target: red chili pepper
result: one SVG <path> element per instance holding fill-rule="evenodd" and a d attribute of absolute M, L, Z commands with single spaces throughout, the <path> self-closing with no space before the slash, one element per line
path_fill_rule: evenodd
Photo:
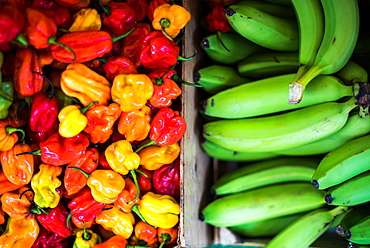
<path fill-rule="evenodd" d="M 153 0 L 152 2 L 151 0 L 148 6 L 147 15 L 150 21 L 151 22 L 152 22 L 154 18 L 153 15 L 154 11 L 158 6 L 163 4 L 168 3 L 171 1 L 169 0 Z"/>
<path fill-rule="evenodd" d="M 61 6 L 70 7 L 79 3 L 82 0 L 54 0 L 55 2 Z"/>
<path fill-rule="evenodd" d="M 180 161 L 181 160 L 177 159 L 172 163 L 167 165 L 165 165 L 154 171 L 153 172 L 153 181 L 154 191 L 159 194 L 168 195 L 172 196 L 173 197 L 177 200 L 179 200 L 180 196 Z"/>
<path fill-rule="evenodd" d="M 103 11 L 102 18 L 103 24 L 117 36 L 120 36 L 126 33 L 135 26 L 137 19 L 137 15 L 134 9 L 130 7 L 127 3 L 119 2 L 112 2 L 105 7 L 102 4 Z"/>
<path fill-rule="evenodd" d="M 186 123 L 183 117 L 179 116 L 179 112 L 166 107 L 160 109 L 154 117 L 151 124 L 151 128 L 149 136 L 152 141 L 156 141 L 157 144 L 161 146 L 172 145 L 179 141 L 183 136 L 186 130 Z"/>
<path fill-rule="evenodd" d="M 111 169 L 111 168 L 105 156 L 105 151 L 103 148 L 103 150 L 99 152 L 99 156 L 98 165 L 99 169 Z"/>
<path fill-rule="evenodd" d="M 28 44 L 24 37 L 21 33 L 25 25 L 25 19 L 24 15 L 18 8 L 13 5 L 8 4 L 0 7 L 0 44 L 4 43 L 15 42 L 22 45 L 26 45 Z"/>
<path fill-rule="evenodd" d="M 9 4 L 14 6 L 18 9 L 23 12 L 25 12 L 26 9 L 32 5 L 31 1 L 27 0 L 3 0 L 1 1 L 3 5 Z"/>
<path fill-rule="evenodd" d="M 58 234 L 52 231 L 49 231 L 44 228 L 41 227 L 40 230 L 39 234 L 36 240 L 32 246 L 30 247 L 33 248 L 47 248 L 51 247 L 56 248 L 67 248 L 68 246 L 68 240 L 59 236 Z"/>
<path fill-rule="evenodd" d="M 40 142 L 44 141 L 52 134 L 58 131 L 59 123 L 57 122 L 55 122 L 52 128 L 46 132 L 35 132 L 30 129 L 30 125 L 26 125 L 26 133 L 29 138 L 38 146 L 39 146 Z"/>
<path fill-rule="evenodd" d="M 222 41 L 221 34 L 229 31 L 231 27 L 226 17 L 225 12 L 224 5 L 220 4 L 216 4 L 206 16 L 206 21 L 208 25 L 208 29 L 213 32 L 217 32 L 217 35 L 218 39 L 221 43 L 224 48 L 229 51 L 229 50 Z"/>
<path fill-rule="evenodd" d="M 126 57 L 130 59 L 135 65 L 136 69 L 137 68 L 141 65 L 140 58 L 141 51 L 143 50 L 144 46 L 143 41 L 146 36 L 152 31 L 152 26 L 146 23 L 140 22 L 136 27 L 136 29 L 124 39 L 123 39 L 122 43 L 121 54 Z"/>
<path fill-rule="evenodd" d="M 50 8 L 43 8 L 37 9 L 45 15 L 50 18 L 54 21 L 56 25 L 62 29 L 68 29 L 72 23 L 71 13 L 69 9 L 65 7 L 57 6 L 57 5 Z"/>
<path fill-rule="evenodd" d="M 45 9 L 50 9 L 54 7 L 58 6 L 54 0 L 33 0 L 32 3 L 32 7 L 36 9 L 42 8 Z"/>
<path fill-rule="evenodd" d="M 179 58 L 180 47 L 173 41 L 169 39 L 160 31 L 152 31 L 143 39 L 143 43 L 144 47 L 140 55 L 140 60 L 142 65 L 147 68 L 155 69 L 164 68 L 168 68 L 176 64 Z"/>
<path fill-rule="evenodd" d="M 124 56 L 120 55 L 122 56 L 113 56 L 109 57 L 107 61 L 103 66 L 104 70 L 105 70 L 106 78 L 109 80 L 113 80 L 115 76 L 119 75 L 120 74 L 136 74 L 138 73 L 136 68 L 132 61 L 128 58 Z"/>
<path fill-rule="evenodd" d="M 63 238 L 67 238 L 73 235 L 73 231 L 71 231 L 70 223 L 68 221 L 68 227 L 67 224 L 67 218 L 69 214 L 68 209 L 64 206 L 63 202 L 59 202 L 59 203 L 56 207 L 51 209 L 49 213 L 45 213 L 37 214 L 36 217 L 42 227 L 51 232 L 55 233 L 59 236 Z"/>
<path fill-rule="evenodd" d="M 152 179 L 153 171 L 150 171 L 143 168 L 140 168 L 140 171 L 144 173 L 146 175 L 140 174 L 142 173 L 138 174 L 138 182 L 141 194 L 143 195 L 150 191 L 153 191 L 153 184 Z"/>
<path fill-rule="evenodd" d="M 126 4 L 130 6 L 135 12 L 137 16 L 136 21 L 139 22 L 140 22 L 146 17 L 147 13 L 148 5 L 149 5 L 146 0 L 126 0 Z"/>

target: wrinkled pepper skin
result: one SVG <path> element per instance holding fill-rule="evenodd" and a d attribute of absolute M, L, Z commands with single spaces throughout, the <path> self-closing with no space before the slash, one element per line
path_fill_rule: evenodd
<path fill-rule="evenodd" d="M 120 36 L 128 32 L 132 28 L 134 27 L 137 20 L 136 12 L 130 6 L 123 2 L 112 2 L 106 6 L 104 13 L 102 15 L 103 23 L 109 30 L 113 32 L 115 36 Z"/>
<path fill-rule="evenodd" d="M 54 5 L 49 8 L 35 8 L 37 9 L 42 13 L 53 20 L 57 27 L 63 29 L 68 29 L 70 26 L 72 21 L 71 18 L 71 12 L 69 8 L 63 7 L 58 5 Z"/>
<path fill-rule="evenodd" d="M 13 148 L 9 150 L 4 152 L 0 152 L 0 161 L 5 175 L 12 184 L 23 185 L 27 184 L 31 181 L 34 171 L 34 158 L 32 154 L 25 154 L 17 156 L 15 155 L 25 152 L 31 152 L 32 148 L 27 144 L 16 143 Z"/>
<path fill-rule="evenodd" d="M 229 31 L 231 27 L 228 21 L 225 13 L 224 6 L 221 4 L 216 4 L 206 16 L 206 21 L 208 25 L 208 29 L 213 32 L 219 31 L 222 32 L 227 32 Z"/>
<path fill-rule="evenodd" d="M 101 18 L 97 10 L 92 8 L 83 8 L 78 12 L 73 15 L 73 22 L 71 26 L 70 26 L 68 30 L 69 32 L 80 31 L 96 30 L 100 30 L 102 25 Z"/>
<path fill-rule="evenodd" d="M 114 206 L 117 207 L 124 212 L 128 213 L 131 212 L 131 208 L 135 205 L 140 203 L 140 198 L 138 197 L 133 201 L 131 201 L 135 198 L 138 191 L 136 186 L 132 179 L 128 177 L 127 177 L 123 180 L 125 180 L 125 186 L 121 193 L 119 194 L 118 199 L 114 202 Z"/>
<path fill-rule="evenodd" d="M 111 81 L 112 80 L 118 75 L 121 74 L 136 74 L 138 73 L 136 68 L 132 61 L 128 58 L 124 56 L 111 56 L 103 66 L 104 70 L 105 70 L 106 78 Z"/>
<path fill-rule="evenodd" d="M 97 244 L 101 243 L 101 239 L 99 235 L 96 233 L 89 229 L 85 230 L 79 230 L 76 234 L 75 243 L 74 241 L 73 248 L 91 248 L 96 244 Z"/>
<path fill-rule="evenodd" d="M 115 142 L 114 142 L 106 148 L 105 153 L 106 158 L 110 166 L 114 171 L 123 175 L 127 175 L 130 170 L 134 170 L 138 168 L 140 163 L 140 158 L 138 154 L 133 151 L 132 146 L 130 142 L 126 140 L 120 140 Z"/>
<path fill-rule="evenodd" d="M 55 122 L 51 129 L 49 131 L 45 132 L 34 132 L 30 129 L 30 125 L 27 125 L 26 128 L 26 133 L 29 138 L 38 146 L 39 146 L 40 142 L 44 141 L 52 134 L 56 132 L 58 132 L 59 123 L 57 122 Z"/>
<path fill-rule="evenodd" d="M 178 234 L 178 225 L 175 226 L 167 229 L 158 227 L 157 230 L 158 242 L 160 243 L 164 243 L 164 247 L 172 247 L 177 245 L 178 241 L 177 242 Z"/>
<path fill-rule="evenodd" d="M 4 173 L 2 169 L 0 169 L 0 195 L 2 195 L 2 194 L 16 190 L 24 186 L 26 185 L 18 185 L 14 184 L 8 180 Z"/>
<path fill-rule="evenodd" d="M 126 3 L 132 8 L 133 8 L 136 14 L 136 20 L 137 22 L 141 22 L 146 16 L 147 14 L 148 2 L 145 0 L 126 0 Z"/>
<path fill-rule="evenodd" d="M 41 227 L 40 230 L 39 234 L 35 242 L 32 246 L 31 248 L 51 248 L 49 247 L 58 248 L 68 248 L 68 240 L 59 236 L 55 233 L 47 230 L 46 229 Z"/>
<path fill-rule="evenodd" d="M 1 207 L 4 212 L 11 218 L 15 220 L 28 219 L 35 217 L 31 210 L 32 205 L 31 201 L 33 200 L 33 192 L 30 191 L 24 192 L 30 188 L 27 187 L 23 187 L 13 192 L 8 192 L 1 195 Z"/>
<path fill-rule="evenodd" d="M 141 214 L 147 222 L 149 224 L 156 227 L 165 228 L 172 228 L 178 223 L 179 219 L 180 207 L 176 200 L 172 196 L 166 195 L 156 194 L 152 192 L 149 192 L 142 196 L 141 201 L 139 205 L 137 205 L 139 210 Z"/>
<path fill-rule="evenodd" d="M 165 195 L 169 195 L 173 197 L 178 201 L 180 200 L 180 159 L 176 159 L 173 163 L 166 165 L 165 165 L 158 169 L 153 172 L 153 181 L 154 191 L 159 194 Z"/>
<path fill-rule="evenodd" d="M 154 190 L 152 181 L 152 177 L 153 171 L 150 171 L 145 169 L 141 167 L 139 167 L 139 170 L 145 174 L 147 176 L 145 176 L 141 174 L 138 175 L 138 182 L 141 194 L 143 195 L 148 192 Z"/>
<path fill-rule="evenodd" d="M 14 132 L 19 130 L 15 127 L 15 124 L 11 119 L 10 117 L 7 117 L 3 119 L 0 119 L 0 152 L 10 150 L 15 144 L 18 140 L 19 139 L 17 134 L 18 133 Z"/>
<path fill-rule="evenodd" d="M 119 235 L 114 235 L 105 241 L 99 244 L 94 245 L 93 248 L 126 248 L 127 244 L 127 240 L 123 237 Z"/>
<path fill-rule="evenodd" d="M 51 165 L 58 166 L 64 165 L 69 163 L 80 155 L 85 153 L 87 148 L 90 144 L 89 140 L 85 134 L 81 133 L 73 137 L 69 138 L 65 138 L 60 135 L 59 132 L 56 132 L 51 135 L 44 141 L 40 143 L 41 159 L 43 163 Z"/>
<path fill-rule="evenodd" d="M 169 39 L 160 31 L 151 31 L 143 40 L 144 47 L 142 50 L 140 56 L 141 65 L 148 68 L 153 69 L 169 68 L 176 64 L 178 60 L 180 51 L 180 47 L 173 41 Z"/>
<path fill-rule="evenodd" d="M 167 107 L 164 107 L 159 110 L 154 117 L 151 124 L 151 129 L 149 135 L 151 140 L 155 141 L 161 146 L 172 145 L 179 141 L 183 136 L 186 130 L 186 123 L 183 117 L 179 115 L 179 112 Z"/>
<path fill-rule="evenodd" d="M 70 223 L 68 223 L 69 227 L 67 225 L 67 217 L 69 213 L 67 209 L 62 202 L 56 206 L 56 207 L 51 209 L 49 213 L 43 213 L 36 215 L 37 219 L 42 227 L 51 232 L 52 232 L 56 233 L 59 237 L 66 238 L 67 238 L 73 235 L 73 231 L 70 230 Z"/>
<path fill-rule="evenodd" d="M 111 93 L 113 101 L 119 104 L 122 111 L 124 112 L 128 112 L 133 110 L 140 109 L 145 105 L 147 100 L 151 98 L 153 93 L 153 86 L 151 81 L 149 77 L 145 74 L 120 74 L 114 78 Z"/>
<path fill-rule="evenodd" d="M 137 239 L 137 245 L 143 246 L 154 247 L 158 247 L 157 238 L 157 228 L 154 227 L 148 224 L 143 221 L 138 221 L 135 225 L 134 232 L 135 236 Z"/>
<path fill-rule="evenodd" d="M 103 56 L 108 53 L 112 50 L 112 39 L 111 35 L 107 32 L 102 30 L 90 30 L 86 31 L 77 31 L 64 34 L 56 40 L 59 42 L 70 48 L 74 52 L 76 57 L 69 51 L 58 45 L 52 43 L 51 48 L 52 54 L 55 60 L 66 63 L 81 63 L 89 61 Z"/>
<path fill-rule="evenodd" d="M 157 7 L 163 4 L 171 3 L 170 2 L 170 0 L 152 0 L 151 2 L 150 0 L 147 11 L 147 15 L 151 23 L 152 21 L 153 23 L 154 16 L 154 12 Z"/>
<path fill-rule="evenodd" d="M 7 224 L 6 230 L 0 237 L 0 247 L 5 248 L 22 248 L 31 247 L 39 234 L 40 228 L 38 223 L 35 218 L 15 220 L 16 219 L 9 218 Z"/>
<path fill-rule="evenodd" d="M 61 75 L 61 88 L 66 95 L 79 99 L 82 104 L 86 106 L 93 102 L 97 101 L 101 105 L 107 105 L 111 98 L 111 85 L 109 81 L 104 77 L 97 73 L 92 70 L 85 65 L 80 63 L 70 63 Z"/>
<path fill-rule="evenodd" d="M 167 3 L 159 6 L 154 10 L 153 17 L 152 25 L 155 30 L 162 30 L 172 38 L 175 38 L 179 33 L 191 19 L 191 15 L 189 11 L 188 11 L 183 7 L 179 5 L 175 4 L 171 5 Z"/>
<path fill-rule="evenodd" d="M 114 125 L 120 116 L 122 112 L 119 105 L 116 103 L 112 103 L 107 106 L 101 105 L 92 107 L 86 111 L 85 115 L 87 118 L 87 125 L 84 130 L 91 142 L 95 144 L 100 143 L 105 143 L 109 139 L 113 132 Z"/>
<path fill-rule="evenodd" d="M 30 49 L 18 49 L 16 53 L 15 62 L 15 69 L 13 77 L 14 88 L 16 92 L 22 98 L 34 95 L 38 93 L 42 90 L 43 85 L 43 81 L 42 70 L 41 64 L 35 53 Z"/>
<path fill-rule="evenodd" d="M 143 148 L 142 150 L 138 151 L 138 155 L 140 156 L 140 165 L 144 168 L 148 170 L 153 171 L 158 169 L 165 165 L 169 164 L 173 162 L 179 157 L 180 151 L 180 147 L 178 143 L 176 143 L 172 145 L 164 146 L 153 145 Z"/>
<path fill-rule="evenodd" d="M 129 112 L 122 112 L 120 117 L 118 121 L 118 126 L 117 126 L 119 134 L 125 135 L 126 140 L 131 141 L 129 142 L 136 141 L 141 141 L 145 139 L 148 135 L 151 127 L 150 123 L 151 119 L 151 109 L 147 106 L 143 106 L 142 108 L 137 110 L 133 110 Z"/>
<path fill-rule="evenodd" d="M 96 218 L 96 223 L 102 225 L 106 230 L 111 231 L 115 234 L 123 237 L 127 240 L 131 235 L 133 233 L 135 220 L 134 215 L 131 213 L 126 213 L 122 211 L 118 208 L 114 206 L 110 205 L 107 205 L 105 210 L 100 213 Z"/>
<path fill-rule="evenodd" d="M 70 168 L 72 167 L 79 168 L 85 172 L 90 174 L 97 168 L 99 159 L 99 153 L 97 149 L 92 147 L 88 147 L 86 153 L 82 154 L 68 164 L 64 172 L 64 181 L 63 179 L 64 187 L 68 195 L 73 195 L 81 191 L 87 184 L 87 180 L 86 176 L 79 171 Z"/>
<path fill-rule="evenodd" d="M 102 170 L 98 169 L 91 173 L 87 181 L 87 184 L 90 188 L 93 196 L 95 200 L 99 202 L 108 204 L 113 203 L 117 200 L 118 196 L 125 187 L 125 182 L 122 176 L 118 173 L 112 170 Z"/>
<path fill-rule="evenodd" d="M 10 4 L 5 4 L 7 5 L 2 6 L 0 10 L 0 44 L 7 44 L 7 43 L 15 41 L 17 37 L 22 31 L 25 25 L 25 18 L 23 13 L 17 7 Z"/>
<path fill-rule="evenodd" d="M 35 174 L 32 178 L 31 182 L 31 186 L 35 194 L 34 201 L 39 207 L 44 208 L 54 208 L 58 205 L 60 200 L 60 196 L 56 189 L 63 183 L 57 177 L 62 173 L 63 169 L 62 167 L 53 166 L 42 163 L 39 167 L 39 172 Z"/>

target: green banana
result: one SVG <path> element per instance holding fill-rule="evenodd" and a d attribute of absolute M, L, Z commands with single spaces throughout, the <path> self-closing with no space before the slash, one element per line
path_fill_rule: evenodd
<path fill-rule="evenodd" d="M 242 237 L 248 238 L 252 238 L 267 237 L 274 236 L 280 232 L 290 224 L 296 220 L 304 215 L 306 213 L 297 213 L 299 214 L 294 214 L 270 219 L 243 224 L 235 226 L 229 227 L 229 230 L 238 235 Z"/>
<path fill-rule="evenodd" d="M 316 188 L 321 189 L 325 189 L 342 183 L 368 170 L 369 170 L 369 166 L 368 157 L 370 154 L 370 134 L 365 135 L 351 140 L 347 142 L 335 149 L 331 151 L 322 159 L 317 168 L 312 178 L 312 183 Z"/>
<path fill-rule="evenodd" d="M 327 194 L 325 196 L 325 200 L 328 205 L 343 206 L 353 206 L 357 205 L 362 204 L 369 201 L 370 197 L 370 186 L 369 182 L 370 178 L 370 172 L 365 172 L 350 179 L 338 185 L 332 187 L 327 190 Z M 356 167 L 355 163 L 353 167 Z"/>
<path fill-rule="evenodd" d="M 366 245 L 370 244 L 370 214 L 368 211 L 368 215 L 362 219 L 358 221 L 355 225 L 351 226 L 345 233 L 345 238 L 349 241 L 358 244 L 362 244 Z"/>
<path fill-rule="evenodd" d="M 295 156 L 304 156 L 324 154 L 328 153 L 349 141 L 367 134 L 370 133 L 370 115 L 361 116 L 357 113 L 350 113 L 348 120 L 345 125 L 341 129 L 329 136 L 311 143 L 305 145 L 284 150 L 277 151 L 278 155 Z"/>
<path fill-rule="evenodd" d="M 210 65 L 200 69 L 194 73 L 193 79 L 194 83 L 201 85 L 203 90 L 212 95 L 218 92 L 250 81 L 251 80 L 238 74 L 238 70 L 234 67 L 223 65 Z"/>
<path fill-rule="evenodd" d="M 240 75 L 250 78 L 256 79 L 260 79 L 279 75 L 291 73 L 296 72 L 299 66 L 298 55 L 296 52 L 269 52 L 265 53 L 260 53 L 253 55 L 242 61 L 237 64 L 237 68 Z"/>
<path fill-rule="evenodd" d="M 222 64 L 235 64 L 245 59 L 250 56 L 250 55 L 264 50 L 263 48 L 237 34 L 229 33 L 222 33 L 222 40 L 224 44 L 229 50 L 229 51 L 225 49 L 218 39 L 217 34 L 213 34 L 203 38 L 200 44 L 201 47 L 205 52 L 213 61 L 218 62 Z"/>
<path fill-rule="evenodd" d="M 364 205 L 357 206 L 353 208 L 349 209 L 349 210 L 338 224 L 335 230 L 338 235 L 343 237 L 345 236 L 345 232 L 351 227 L 364 218 L 370 215 L 370 209 L 368 204 L 364 204 Z"/>
<path fill-rule="evenodd" d="M 338 77 L 346 84 L 351 85 L 349 84 L 360 83 L 367 83 L 368 81 L 368 74 L 366 70 L 356 62 L 350 60 L 347 63 L 344 67 L 335 74 Z"/>
<path fill-rule="evenodd" d="M 323 103 L 284 113 L 269 116 L 232 120 L 222 120 L 210 122 L 203 125 L 203 137 L 227 149 L 244 152 L 274 152 L 307 144 L 324 138 L 338 131 L 344 126 L 348 119 L 350 111 L 356 107 L 356 98 L 352 97 L 345 102 L 331 102 Z M 230 112 L 234 111 L 231 108 Z"/>
<path fill-rule="evenodd" d="M 260 187 L 279 183 L 299 181 L 310 182 L 313 174 L 320 160 L 309 157 L 279 157 L 260 162 L 250 163 L 236 169 L 223 175 L 211 186 L 211 190 L 217 195 L 223 195 L 236 193 Z"/>
<path fill-rule="evenodd" d="M 299 30 L 299 68 L 296 72 L 296 75 L 293 81 L 299 80 L 308 70 L 313 64 L 316 57 L 316 54 L 322 40 L 324 32 L 324 25 L 325 27 L 323 10 L 321 5 L 320 0 L 291 0 L 293 7 L 297 17 Z"/>
<path fill-rule="evenodd" d="M 294 76 L 294 74 L 283 74 L 285 75 L 276 76 L 262 79 L 243 84 L 220 92 L 201 102 L 198 109 L 206 115 L 226 119 L 236 119 L 259 116 L 275 113 L 288 110 L 292 110 L 301 108 L 325 102 L 335 101 L 344 97 L 349 96 L 356 95 L 358 90 L 358 85 L 354 86 L 344 85 L 338 78 L 331 75 L 323 75 L 318 77 L 309 85 L 304 93 L 306 98 L 299 104 L 288 104 L 286 100 L 288 96 L 287 84 Z"/>
<path fill-rule="evenodd" d="M 292 104 L 297 104 L 302 100 L 304 88 L 317 76 L 323 74 L 332 74 L 343 68 L 349 60 L 354 50 L 358 36 L 359 30 L 359 12 L 357 0 L 321 0 L 324 16 L 325 24 L 325 28 L 322 41 L 317 52 L 314 63 L 304 75 L 297 80 L 293 81 L 289 84 L 289 95 L 288 102 Z M 312 38 L 317 39 L 314 35 Z M 309 19 L 305 21 L 312 21 Z"/>
<path fill-rule="evenodd" d="M 215 158 L 219 160 L 227 161 L 244 162 L 257 161 L 272 158 L 280 156 L 278 155 L 273 153 L 263 152 L 258 153 L 244 152 L 239 152 L 226 149 L 208 140 L 205 140 L 200 144 L 203 149 L 210 157 Z"/>
<path fill-rule="evenodd" d="M 265 247 L 266 248 L 307 248 L 322 235 L 325 231 L 329 229 L 331 223 L 339 216 L 344 214 L 348 209 L 344 207 L 337 207 L 329 211 L 327 208 L 316 209 L 301 217 L 288 226 L 269 241 Z"/>
<path fill-rule="evenodd" d="M 216 199 L 205 207 L 202 211 L 199 217 L 202 221 L 214 226 L 221 227 L 235 226 L 252 222 L 265 220 L 282 216 L 299 213 L 315 209 L 326 204 L 323 197 L 325 192 L 315 189 L 309 183 L 289 183 L 273 185 L 263 187 L 229 195 Z"/>
<path fill-rule="evenodd" d="M 299 41 L 298 32 L 298 28 L 296 20 L 271 15 L 255 8 L 243 5 L 236 5 L 238 4 L 229 6 L 225 9 L 227 18 L 230 25 L 237 33 L 249 40 L 265 48 L 280 51 L 298 51 Z"/>
<path fill-rule="evenodd" d="M 280 5 L 277 3 L 268 2 L 259 0 L 241 0 L 243 1 L 239 1 L 236 5 L 243 5 L 251 7 L 262 11 L 271 15 L 277 16 L 279 17 L 295 19 L 296 17 L 295 13 L 291 5 L 291 4 L 288 6 Z"/>

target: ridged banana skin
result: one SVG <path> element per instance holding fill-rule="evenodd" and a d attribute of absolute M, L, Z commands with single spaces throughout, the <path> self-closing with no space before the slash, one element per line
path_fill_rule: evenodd
<path fill-rule="evenodd" d="M 290 224 L 296 220 L 304 215 L 304 213 L 297 214 L 289 215 L 276 218 L 268 219 L 263 221 L 259 221 L 230 227 L 229 226 L 229 230 L 238 235 L 244 238 L 251 238 L 270 237 L 275 236 Z"/>
<path fill-rule="evenodd" d="M 306 156 L 315 155 L 326 154 L 339 147 L 347 142 L 351 140 L 365 135 L 370 133 L 370 115 L 361 116 L 357 113 L 353 113 L 349 118 L 345 125 L 339 130 L 331 135 L 327 137 L 311 143 L 302 146 L 296 147 L 289 149 L 276 152 L 280 155 L 293 156 Z"/>
<path fill-rule="evenodd" d="M 231 66 L 221 65 L 210 65 L 205 67 L 204 67 L 195 72 L 193 78 L 195 83 L 201 85 L 203 90 L 212 95 L 226 89 L 251 81 L 250 79 L 241 76 L 236 68 Z"/>
<path fill-rule="evenodd" d="M 280 17 L 287 18 L 295 19 L 296 15 L 291 5 L 291 4 L 288 6 L 280 5 L 277 3 L 270 3 L 265 1 L 257 0 L 243 0 L 239 2 L 238 1 L 237 5 L 243 5 L 258 9 L 266 13 Z"/>
<path fill-rule="evenodd" d="M 298 51 L 299 42 L 297 21 L 292 19 L 277 17 L 248 6 L 238 5 L 231 5 L 225 9 L 228 21 L 233 29 L 242 36 L 251 41 L 265 48 L 280 51 Z"/>
<path fill-rule="evenodd" d="M 318 77 L 309 85 L 304 93 L 305 99 L 299 104 L 288 104 L 286 100 L 288 96 L 287 83 L 294 77 L 294 73 L 271 77 L 253 81 L 220 92 L 212 96 L 200 103 L 200 111 L 209 116 L 226 119 L 237 119 L 251 117 L 261 116 L 278 112 L 297 109 L 325 102 L 335 101 L 344 97 L 354 95 L 354 90 L 353 86 L 344 85 L 338 78 L 330 75 L 323 75 Z"/>
<path fill-rule="evenodd" d="M 369 185 L 370 177 L 370 172 L 365 172 L 346 181 L 338 185 L 332 187 L 327 190 L 327 194 L 325 196 L 325 200 L 328 205 L 341 206 L 354 206 L 368 202 L 370 198 L 370 183 Z M 351 166 L 355 167 L 356 165 Z"/>
<path fill-rule="evenodd" d="M 298 219 L 283 230 L 269 241 L 265 247 L 266 248 L 307 248 L 323 234 L 330 227 L 332 222 L 339 216 L 345 213 L 347 209 L 343 207 L 337 207 L 331 210 L 329 210 L 324 208 L 320 209 L 316 209 L 310 212 Z"/>
<path fill-rule="evenodd" d="M 368 216 L 359 221 L 354 225 L 347 230 L 345 234 L 345 237 L 348 241 L 359 244 L 370 244 L 370 214 L 369 212 Z"/>
<path fill-rule="evenodd" d="M 213 34 L 203 38 L 200 44 L 201 47 L 205 52 L 213 61 L 228 65 L 235 64 L 245 59 L 249 56 L 257 52 L 263 51 L 264 49 L 256 44 L 248 40 L 237 34 L 229 33 L 222 33 L 222 40 L 225 45 L 229 50 L 228 51 L 224 48 L 217 37 L 217 34 Z"/>
<path fill-rule="evenodd" d="M 269 116 L 232 120 L 222 120 L 207 123 L 203 125 L 203 137 L 227 149 L 245 152 L 270 152 L 282 150 L 299 146 L 313 142 L 326 137 L 336 132 L 342 128 L 348 120 L 349 112 L 356 107 L 354 97 L 343 103 L 335 102 L 331 102 L 319 104 L 292 111 L 285 113 Z"/>
<path fill-rule="evenodd" d="M 211 188 L 215 193 L 217 195 L 223 195 L 236 193 L 268 185 L 287 182 L 310 182 L 313 174 L 319 162 L 317 159 L 306 157 L 308 158 L 300 157 L 282 157 L 278 158 L 275 158 L 264 161 L 247 164 L 223 175 L 213 184 Z"/>
<path fill-rule="evenodd" d="M 295 214 L 311 210 L 325 205 L 323 198 L 324 194 L 322 190 L 317 190 L 308 183 L 285 183 L 287 184 L 273 185 L 264 187 L 243 192 L 229 195 L 216 199 L 205 207 L 200 214 L 200 219 L 208 224 L 219 227 L 225 227 L 232 226 L 279 217 L 286 215 Z"/>
<path fill-rule="evenodd" d="M 297 71 L 299 67 L 298 56 L 297 52 L 270 52 L 266 53 L 259 53 L 251 56 L 245 60 L 238 63 L 237 66 L 239 74 L 246 77 L 254 79 L 260 79 L 285 74 L 293 73 Z"/>
<path fill-rule="evenodd" d="M 328 153 L 322 160 L 319 164 L 312 178 L 312 184 L 319 189 L 326 189 L 333 186 L 340 184 L 370 169 L 369 165 L 370 147 L 370 136 L 369 134 L 349 141 Z"/>
<path fill-rule="evenodd" d="M 357 83 L 363 83 L 368 82 L 368 74 L 366 70 L 356 62 L 350 60 L 347 63 L 344 67 L 335 74 L 338 77 L 346 84 L 349 85 Z"/>
<path fill-rule="evenodd" d="M 322 42 L 317 53 L 314 64 L 312 66 L 300 79 L 293 81 L 289 84 L 289 103 L 296 104 L 300 102 L 303 96 L 302 94 L 306 87 L 312 80 L 312 79 L 321 74 L 331 74 L 335 73 L 344 67 L 353 53 L 357 41 L 359 30 L 359 12 L 357 0 L 321 0 L 323 8 L 325 24 L 325 28 Z"/>
<path fill-rule="evenodd" d="M 308 71 L 308 70 L 313 64 L 315 60 L 317 51 L 322 41 L 324 30 L 325 23 L 324 22 L 324 16 L 322 6 L 320 0 L 291 0 L 295 12 L 297 17 L 299 30 L 299 62 L 300 66 L 293 81 L 295 81 L 302 77 L 302 75 Z"/>
<path fill-rule="evenodd" d="M 361 220 L 370 215 L 370 208 L 369 204 L 364 204 L 366 205 L 361 205 L 357 207 L 351 208 L 344 216 L 338 224 L 335 231 L 340 236 L 345 236 L 345 232 L 351 227 Z"/>
<path fill-rule="evenodd" d="M 209 156 L 216 159 L 225 161 L 244 162 L 249 162 L 263 160 L 278 157 L 279 155 L 272 153 L 266 153 L 262 152 L 258 153 L 243 152 L 239 152 L 226 149 L 208 140 L 205 140 L 200 144 L 203 149 L 208 155 Z"/>

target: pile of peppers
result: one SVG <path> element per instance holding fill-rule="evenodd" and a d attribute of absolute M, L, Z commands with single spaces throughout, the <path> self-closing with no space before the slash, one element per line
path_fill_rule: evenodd
<path fill-rule="evenodd" d="M 186 123 L 181 114 L 181 94 L 183 85 L 189 84 L 181 79 L 176 70 L 181 63 L 194 57 L 181 57 L 179 43 L 191 15 L 184 7 L 172 0 L 0 0 L 0 242 L 0 247 L 43 248 L 49 247 L 68 248 L 173 247 L 177 245 L 180 208 L 180 142 L 186 130 Z"/>

